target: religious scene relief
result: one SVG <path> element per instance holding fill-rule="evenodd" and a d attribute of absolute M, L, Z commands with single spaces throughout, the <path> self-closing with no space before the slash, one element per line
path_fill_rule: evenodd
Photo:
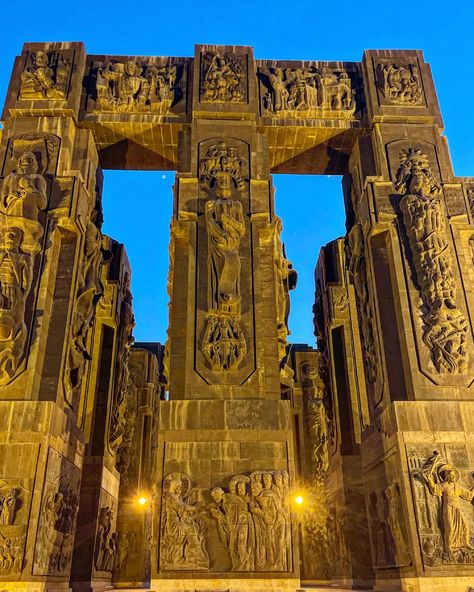
<path fill-rule="evenodd" d="M 378 63 L 376 67 L 376 81 L 378 89 L 385 100 L 389 103 L 401 105 L 419 105 L 423 104 L 423 93 L 421 85 L 421 80 L 417 66 L 414 64 Z"/>
<path fill-rule="evenodd" d="M 40 172 L 37 151 L 26 150 L 11 157 L 10 173 L 4 178 L 1 187 L 0 216 L 0 385 L 8 384 L 17 374 L 25 354 L 28 334 L 27 304 L 36 284 L 34 272 L 37 255 L 41 252 L 44 229 L 41 213 L 47 207 L 47 183 L 45 178 Z"/>
<path fill-rule="evenodd" d="M 129 59 L 124 62 L 112 61 L 106 65 L 102 64 L 95 68 L 91 80 L 91 95 L 95 103 L 95 112 L 129 112 L 166 114 L 184 97 L 184 76 L 185 66 L 181 64 L 156 64 L 152 61 L 146 62 Z"/>
<path fill-rule="evenodd" d="M 464 480 L 468 471 L 462 471 L 451 463 L 447 462 L 441 452 L 435 450 L 428 457 L 424 451 L 413 451 L 409 456 L 415 507 L 424 563 L 432 568 L 449 564 L 474 564 L 474 508 L 472 503 L 474 499 L 474 485 L 471 477 L 467 477 L 471 482 L 470 487 Z"/>
<path fill-rule="evenodd" d="M 209 556 L 206 544 L 206 523 L 205 519 L 206 503 L 201 497 L 199 490 L 192 488 L 190 478 L 184 473 L 175 472 L 167 476 L 163 482 L 161 525 L 160 560 L 160 570 L 200 570 L 209 571 Z"/>
<path fill-rule="evenodd" d="M 402 194 L 399 204 L 403 217 L 404 227 L 409 243 L 416 278 L 423 302 L 421 313 L 423 324 L 423 341 L 429 349 L 432 363 L 438 373 L 462 374 L 466 372 L 468 363 L 467 338 L 469 327 L 467 320 L 457 301 L 457 293 L 453 258 L 446 228 L 446 216 L 443 203 L 440 197 L 440 185 L 434 177 L 426 154 L 417 149 L 411 148 L 400 152 L 400 164 L 393 187 Z"/>
<path fill-rule="evenodd" d="M 39 50 L 35 52 L 29 52 L 27 58 L 25 67 L 21 75 L 21 81 L 19 98 L 22 100 L 39 100 L 37 99 L 49 100 L 66 99 L 69 88 L 69 81 L 71 73 L 71 59 L 62 52 L 54 51 L 46 52 Z"/>
<path fill-rule="evenodd" d="M 247 91 L 246 87 L 247 83 L 247 69 L 246 56 L 227 54 L 211 53 L 207 52 L 202 54 L 201 63 L 201 75 L 200 98 L 202 102 L 223 103 L 241 103 L 247 101 Z"/>
<path fill-rule="evenodd" d="M 283 116 L 287 115 L 296 116 L 315 116 L 318 111 L 338 112 L 338 116 L 351 117 L 355 111 L 355 90 L 352 85 L 352 81 L 345 70 L 333 70 L 326 65 L 319 68 L 283 68 L 275 67 L 259 73 L 264 88 L 263 99 L 263 106 L 268 111 Z"/>
<path fill-rule="evenodd" d="M 101 571 L 112 572 L 115 564 L 118 544 L 118 536 L 114 529 L 114 512 L 112 508 L 108 506 L 100 508 L 99 517 L 99 527 L 97 532 L 94 553 L 94 566 L 97 571 Z"/>
<path fill-rule="evenodd" d="M 248 475 L 237 475 L 231 478 L 227 492 L 221 487 L 214 487 L 211 491 L 212 502 L 209 508 L 211 515 L 216 522 L 220 540 L 226 549 L 231 561 L 231 571 L 237 572 L 268 571 L 287 571 L 291 570 L 290 557 L 291 540 L 288 503 L 289 479 L 287 471 L 256 471 Z"/>
<path fill-rule="evenodd" d="M 247 187 L 248 164 L 240 155 L 237 148 L 222 141 L 208 147 L 199 166 L 199 177 L 201 189 L 209 198 L 204 205 L 204 210 L 208 247 L 208 272 L 207 276 L 208 288 L 208 299 L 207 322 L 202 343 L 203 354 L 214 371 L 230 371 L 238 369 L 247 351 L 246 341 L 241 325 L 241 266 L 240 243 L 246 232 L 244 213 L 240 195 Z"/>

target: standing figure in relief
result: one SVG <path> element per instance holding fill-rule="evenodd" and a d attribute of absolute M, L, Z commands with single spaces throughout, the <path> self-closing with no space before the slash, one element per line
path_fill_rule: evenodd
<path fill-rule="evenodd" d="M 163 497 L 162 516 L 161 560 L 163 569 L 172 570 L 207 570 L 209 566 L 209 559 L 204 540 L 204 527 L 199 515 L 202 508 L 200 504 L 191 504 L 188 499 L 190 482 L 186 475 L 179 473 L 174 473 L 165 479 Z M 183 496 L 183 478 L 187 484 L 187 497 Z M 168 483 L 168 492 L 165 488 Z"/>
<path fill-rule="evenodd" d="M 216 193 L 217 199 L 207 201 L 205 212 L 209 241 L 209 263 L 211 286 L 212 308 L 217 311 L 236 313 L 240 312 L 240 260 L 239 251 L 240 239 L 245 233 L 245 226 L 241 202 L 230 199 L 230 190 L 231 178 L 228 173 L 224 172 L 216 176 Z"/>
<path fill-rule="evenodd" d="M 305 363 L 302 368 L 303 374 L 306 379 L 303 388 L 304 401 L 305 405 L 304 409 L 305 413 L 306 426 L 310 444 L 310 471 L 315 473 L 316 476 L 321 479 L 328 469 L 329 465 L 328 440 L 328 419 L 326 409 L 323 402 L 324 392 L 324 386 L 320 377 L 317 369 L 313 364 Z"/>
<path fill-rule="evenodd" d="M 289 93 L 286 87 L 286 83 L 283 79 L 284 75 L 282 68 L 276 68 L 271 72 L 269 74 L 269 80 L 272 88 L 273 94 L 273 98 L 272 105 L 274 111 L 284 111 L 288 109 L 288 103 Z"/>
<path fill-rule="evenodd" d="M 402 512 L 400 491 L 397 483 L 392 483 L 384 490 L 384 494 L 387 504 L 388 523 L 394 544 L 394 552 L 396 564 L 400 566 L 409 565 L 411 561 L 410 555 L 404 530 L 404 518 Z"/>
<path fill-rule="evenodd" d="M 459 470 L 452 465 L 443 463 L 439 453 L 435 452 L 433 456 L 427 461 L 421 474 L 431 494 L 442 498 L 442 527 L 443 541 L 445 554 L 460 549 L 474 549 L 471 540 L 470 528 L 463 514 L 461 506 L 461 499 L 471 502 L 474 498 L 474 489 L 469 489 L 459 484 L 460 476 Z"/>
<path fill-rule="evenodd" d="M 15 515 L 18 503 L 18 491 L 15 487 L 9 490 L 9 491 L 6 497 L 4 498 L 2 508 L 0 519 L 0 524 L 5 525 L 14 525 Z"/>

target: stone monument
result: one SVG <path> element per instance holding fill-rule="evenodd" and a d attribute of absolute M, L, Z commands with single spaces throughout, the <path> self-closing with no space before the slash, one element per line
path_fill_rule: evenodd
<path fill-rule="evenodd" d="M 367 50 L 361 63 L 256 60 L 250 47 L 198 45 L 193 58 L 87 55 L 82 43 L 27 43 L 15 63 L 4 109 L 0 153 L 0 587 L 5 590 L 86 592 L 143 586 L 161 592 L 295 592 L 305 587 L 364 588 L 384 592 L 468 592 L 474 584 L 474 359 L 472 317 L 474 313 L 474 178 L 454 177 L 430 70 L 420 51 Z M 130 265 L 123 245 L 102 233 L 102 169 L 176 170 L 169 256 L 169 324 L 167 344 L 135 343 Z M 297 275 L 281 241 L 282 222 L 274 208 L 272 174 L 342 174 L 347 234 L 323 247 L 315 271 L 314 329 L 318 348 L 288 342 L 289 293 L 297 286 Z"/>

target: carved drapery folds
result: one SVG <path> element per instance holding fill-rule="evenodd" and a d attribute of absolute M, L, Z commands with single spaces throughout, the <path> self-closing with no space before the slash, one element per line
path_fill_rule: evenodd
<path fill-rule="evenodd" d="M 245 57 L 232 54 L 205 53 L 202 57 L 201 72 L 201 84 L 200 93 L 201 101 L 206 102 L 213 102 L 224 103 L 229 102 L 240 103 L 245 101 L 246 93 L 245 85 L 246 71 Z"/>
<path fill-rule="evenodd" d="M 21 75 L 20 94 L 20 99 L 24 100 L 51 99 L 65 99 L 67 96 L 71 71 L 71 60 L 61 52 L 54 51 L 46 52 L 40 50 L 28 54 L 25 67 Z"/>
<path fill-rule="evenodd" d="M 114 512 L 112 508 L 108 506 L 100 508 L 99 517 L 99 527 L 97 533 L 94 552 L 94 566 L 97 571 L 113 572 L 117 550 L 117 533 L 113 530 Z"/>
<path fill-rule="evenodd" d="M 420 78 L 417 66 L 411 63 L 404 64 L 388 63 L 378 63 L 376 69 L 376 83 L 379 90 L 385 100 L 389 103 L 400 105 L 419 105 L 423 103 L 423 95 Z"/>
<path fill-rule="evenodd" d="M 19 155 L 13 170 L 3 181 L 0 209 L 0 385 L 5 385 L 16 375 L 25 353 L 28 331 L 25 316 L 26 304 L 35 284 L 34 267 L 36 257 L 41 251 L 41 241 L 44 230 L 39 213 L 47 207 L 47 186 L 45 178 L 39 172 L 39 165 L 36 153 L 28 150 Z"/>
<path fill-rule="evenodd" d="M 246 232 L 243 208 L 238 193 L 246 188 L 246 176 L 247 164 L 239 155 L 237 148 L 228 145 L 223 141 L 209 147 L 200 163 L 199 174 L 201 189 L 211 198 L 204 204 L 204 210 L 208 243 L 208 310 L 207 323 L 202 344 L 202 350 L 206 359 L 214 371 L 237 370 L 247 351 L 246 342 L 241 326 L 241 293 L 240 286 L 241 266 L 239 250 L 241 240 Z"/>
<path fill-rule="evenodd" d="M 266 72 L 261 72 L 261 77 L 267 90 L 263 97 L 265 110 L 282 116 L 286 115 L 297 116 L 312 116 L 317 112 L 328 111 L 338 112 L 339 116 L 350 117 L 356 110 L 355 91 L 352 87 L 352 82 L 345 70 L 332 70 L 326 66 L 319 68 L 271 68 Z"/>
<path fill-rule="evenodd" d="M 100 265 L 103 259 L 102 244 L 102 234 L 95 222 L 97 211 L 90 211 L 90 216 L 87 220 L 83 234 L 82 258 L 78 275 L 76 295 L 70 327 L 64 374 L 64 387 L 66 399 L 70 405 L 76 406 L 87 362 L 91 359 L 90 352 L 89 334 L 95 318 L 97 304 L 103 293 L 103 286 L 100 280 Z"/>
<path fill-rule="evenodd" d="M 324 383 L 315 365 L 306 361 L 302 366 L 302 383 L 304 402 L 304 411 L 305 425 L 309 443 L 309 469 L 311 473 L 310 477 L 321 480 L 329 467 L 328 440 L 328 425 L 329 421 L 324 403 Z"/>
<path fill-rule="evenodd" d="M 355 224 L 349 233 L 347 239 L 347 252 L 349 264 L 349 273 L 356 292 L 356 298 L 359 314 L 363 350 L 368 382 L 375 383 L 378 372 L 378 359 L 376 343 L 376 334 L 374 326 L 375 321 L 368 288 L 363 231 L 361 225 Z"/>
<path fill-rule="evenodd" d="M 289 291 L 296 289 L 297 279 L 297 272 L 293 268 L 292 262 L 286 258 L 285 247 L 281 240 L 282 222 L 279 217 L 275 217 L 275 224 L 273 245 L 274 247 L 274 258 L 276 289 L 277 319 L 278 344 L 279 348 L 279 358 L 281 362 L 286 356 L 287 337 L 290 333 L 288 326 L 288 321 L 290 310 L 290 302 Z"/>
<path fill-rule="evenodd" d="M 287 500 L 289 489 L 289 480 L 287 471 L 256 471 L 248 475 L 237 475 L 230 480 L 228 493 L 221 487 L 212 488 L 211 495 L 213 501 L 210 506 L 211 516 L 216 520 L 219 536 L 230 557 L 232 571 L 287 571 L 291 568 L 289 560 L 290 536 L 289 510 Z"/>
<path fill-rule="evenodd" d="M 192 488 L 190 479 L 186 474 L 177 472 L 168 475 L 163 482 L 161 532 L 160 555 L 160 561 L 161 569 L 168 570 L 209 570 L 209 557 L 205 541 L 206 533 L 204 516 L 205 508 L 205 503 L 199 499 L 197 490 Z"/>
<path fill-rule="evenodd" d="M 439 373 L 447 372 L 453 374 L 466 372 L 468 359 L 466 348 L 468 325 L 466 318 L 456 302 L 456 290 L 451 251 L 445 226 L 445 215 L 443 205 L 438 195 L 440 188 L 432 173 L 427 156 L 420 151 L 410 148 L 400 153 L 400 166 L 396 174 L 395 189 L 403 194 L 400 205 L 412 256 L 416 277 L 423 301 L 422 316 L 424 322 L 423 340 L 430 350 L 432 362 Z"/>
<path fill-rule="evenodd" d="M 130 289 L 130 275 L 126 272 L 124 276 L 124 286 L 122 292 L 122 299 L 120 317 L 120 327 L 117 347 L 116 378 L 114 393 L 111 425 L 109 431 L 109 448 L 117 454 L 116 465 L 125 480 L 130 460 L 130 449 L 133 437 L 137 412 L 137 394 L 130 368 L 130 349 L 134 340 L 132 333 L 135 323 L 132 307 L 132 297 Z"/>
<path fill-rule="evenodd" d="M 93 80 L 95 87 L 91 90 L 96 102 L 95 110 L 101 112 L 139 112 L 166 113 L 183 98 L 182 82 L 184 66 L 180 64 L 159 64 L 140 62 L 130 59 L 124 62 L 114 61 L 96 68 Z"/>
<path fill-rule="evenodd" d="M 469 479 L 469 471 L 463 472 L 452 464 L 446 461 L 441 452 L 435 451 L 427 457 L 423 452 L 413 451 L 409 457 L 418 527 L 420 535 L 424 563 L 432 567 L 443 567 L 447 564 L 472 564 L 474 560 L 474 512 L 472 508 L 474 497 L 474 488 L 466 486 L 463 482 L 464 477 Z"/>

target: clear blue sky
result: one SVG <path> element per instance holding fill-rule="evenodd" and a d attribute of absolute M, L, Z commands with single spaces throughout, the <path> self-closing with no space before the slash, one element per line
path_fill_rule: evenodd
<path fill-rule="evenodd" d="M 353 1 L 324 2 L 303 0 L 299 2 L 241 0 L 237 2 L 185 0 L 178 2 L 116 0 L 112 2 L 83 0 L 76 2 L 53 0 L 42 2 L 4 0 L 0 46 L 0 97 L 5 96 L 13 61 L 25 41 L 83 41 L 90 54 L 159 55 L 192 56 L 194 43 L 252 45 L 257 59 L 302 59 L 359 61 L 365 48 L 422 49 L 432 68 L 456 175 L 474 175 L 474 9 L 468 0 L 455 3 L 371 0 L 357 3 Z M 106 171 L 104 203 L 105 217 L 104 231 L 125 244 L 133 267 L 132 284 L 137 325 L 135 335 L 138 340 L 164 341 L 167 322 L 166 276 L 168 265 L 168 243 L 173 177 L 171 173 L 143 173 Z M 314 295 L 313 270 L 321 245 L 345 233 L 340 178 L 283 176 L 275 176 L 277 211 L 283 219 L 287 253 L 299 273 L 299 286 L 292 295 L 291 338 L 293 342 L 314 343 L 311 309 Z"/>

